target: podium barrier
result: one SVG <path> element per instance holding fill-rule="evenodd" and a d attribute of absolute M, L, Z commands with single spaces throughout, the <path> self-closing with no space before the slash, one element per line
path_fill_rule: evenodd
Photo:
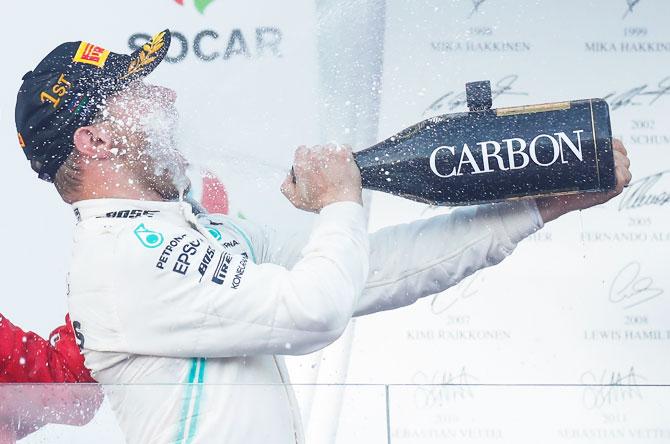
<path fill-rule="evenodd" d="M 306 391 L 321 394 L 336 391 L 342 395 L 342 412 L 334 436 L 324 436 L 314 431 L 307 438 L 308 443 L 376 443 L 411 444 L 444 442 L 475 443 L 665 443 L 670 441 L 670 385 L 651 385 L 628 383 L 614 380 L 609 384 L 453 384 L 449 383 L 396 385 L 292 385 L 298 397 Z M 172 385 L 18 384 L 0 384 L 0 443 L 80 443 L 113 444 L 126 442 L 109 400 L 141 392 L 158 397 L 167 392 L 187 386 Z M 285 389 L 278 385 L 248 385 L 235 387 L 248 397 L 259 391 Z M 227 385 L 203 385 L 202 389 L 211 397 L 231 389 Z M 199 413 L 201 417 L 218 413 L 204 408 Z"/>

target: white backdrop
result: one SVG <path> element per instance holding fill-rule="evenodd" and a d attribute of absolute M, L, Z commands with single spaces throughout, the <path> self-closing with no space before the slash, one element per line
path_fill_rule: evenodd
<path fill-rule="evenodd" d="M 462 95 L 466 81 L 489 79 L 501 94 L 493 100 L 496 107 L 610 96 L 613 132 L 625 142 L 631 159 L 634 184 L 607 205 L 568 215 L 546 226 L 499 266 L 478 273 L 458 288 L 407 309 L 362 320 L 350 378 L 357 381 L 419 382 L 416 371 L 433 375 L 465 367 L 481 382 L 579 382 L 585 371 L 626 371 L 632 366 L 649 382 L 670 383 L 670 303 L 669 228 L 670 174 L 656 176 L 670 169 L 670 34 L 663 20 L 670 16 L 670 1 L 642 1 L 624 18 L 626 1 L 523 1 L 524 8 L 513 7 L 510 2 L 492 0 L 481 3 L 476 13 L 471 1 L 388 1 L 380 130 L 380 140 L 425 116 L 466 110 Z M 373 199 L 371 229 L 447 211 L 377 193 Z M 394 366 L 373 365 L 387 359 L 389 348 L 402 352 L 403 360 L 392 355 Z M 621 51 L 642 44 L 643 52 Z M 617 49 L 593 52 L 591 46 Z M 372 334 L 383 329 L 385 335 Z"/>
<path fill-rule="evenodd" d="M 0 184 L 5 192 L 5 208 L 1 227 L 5 244 L 0 262 L 3 282 L 0 310 L 17 324 L 44 334 L 62 322 L 65 311 L 65 279 L 73 218 L 50 185 L 37 180 L 16 143 L 13 109 L 21 76 L 61 41 L 89 40 L 116 52 L 129 51 L 129 39 L 136 33 L 152 34 L 167 27 L 183 36 L 188 51 L 182 60 L 162 65 L 149 79 L 175 89 L 185 126 L 184 149 L 191 159 L 215 172 L 226 185 L 233 214 L 284 226 L 307 226 L 309 218 L 290 209 L 277 190 L 296 145 L 322 142 L 335 138 L 362 148 L 428 116 L 464 110 L 464 83 L 489 78 L 497 92 L 494 107 L 606 96 L 610 102 L 614 133 L 625 142 L 631 159 L 634 184 L 622 196 L 602 207 L 565 216 L 522 243 L 511 257 L 496 267 L 479 272 L 455 288 L 404 309 L 357 319 L 345 337 L 323 354 L 291 361 L 296 382 L 410 383 L 623 383 L 670 384 L 670 268 L 669 264 L 670 138 L 670 3 L 666 0 L 440 0 L 343 2 L 299 0 L 289 2 L 216 0 L 211 2 L 162 0 L 99 2 L 69 1 L 58 16 L 36 27 L 36 15 L 53 7 L 51 1 L 9 2 L 2 12 L 0 35 L 5 44 L 0 101 L 0 137 L 6 150 Z M 410 390 L 396 394 L 401 421 L 391 429 L 396 442 L 423 442 L 469 427 L 484 442 L 487 431 L 510 438 L 495 409 L 478 410 L 477 405 L 503 406 L 510 393 L 490 397 L 474 390 L 463 392 Z M 658 393 L 617 391 L 593 395 L 581 388 L 552 401 L 556 410 L 589 415 L 591 427 L 670 431 L 655 411 Z M 374 193 L 371 200 L 371 229 L 449 211 Z M 338 394 L 303 398 L 307 413 L 318 425 L 338 417 Z M 547 441 L 569 439 L 578 422 L 567 419 Z M 168 55 L 176 59 L 182 51 L 180 36 Z M 529 397 L 519 404 L 531 409 L 543 400 Z M 342 434 L 338 442 L 352 442 L 350 435 Z"/>
<path fill-rule="evenodd" d="M 511 257 L 498 266 L 477 273 L 456 288 L 393 313 L 379 314 L 358 320 L 348 378 L 349 382 L 517 384 L 666 384 L 670 383 L 670 263 L 668 259 L 670 232 L 670 36 L 666 22 L 670 15 L 670 2 L 662 0 L 522 1 L 489 0 L 407 2 L 391 0 L 387 2 L 379 139 L 383 138 L 427 116 L 467 110 L 463 101 L 464 83 L 488 78 L 499 95 L 493 99 L 496 107 L 607 96 L 611 107 L 614 134 L 625 142 L 631 159 L 634 184 L 622 196 L 601 207 L 565 216 L 522 243 Z M 519 430 L 544 430 L 543 438 L 525 442 L 559 442 L 625 435 L 625 442 L 665 442 L 670 435 L 668 416 L 658 412 L 659 400 L 668 399 L 668 392 L 619 390 L 565 389 L 562 396 L 528 396 L 530 391 L 508 392 L 419 388 L 398 390 L 397 405 L 402 407 L 392 427 L 393 442 L 425 442 L 468 435 L 474 442 L 517 441 Z M 448 211 L 376 193 L 372 201 L 371 229 Z"/>

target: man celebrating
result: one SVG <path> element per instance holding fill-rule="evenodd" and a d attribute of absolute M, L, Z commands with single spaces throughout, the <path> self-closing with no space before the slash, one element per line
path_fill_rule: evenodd
<path fill-rule="evenodd" d="M 297 149 L 293 167 L 281 190 L 297 208 L 318 213 L 312 231 L 302 236 L 282 237 L 274 230 L 222 215 L 193 214 L 193 208 L 181 198 L 190 188 L 184 172 L 186 163 L 174 146 L 175 92 L 141 81 L 163 59 L 171 38 L 166 29 L 130 56 L 117 54 L 86 42 L 65 43 L 56 48 L 25 78 L 17 99 L 17 128 L 25 153 L 39 177 L 53 182 L 62 199 L 73 205 L 77 220 L 70 277 L 69 312 L 80 325 L 86 364 L 102 384 L 153 384 L 149 387 L 116 387 L 107 394 L 129 442 L 258 443 L 299 443 L 304 441 L 298 410 L 281 355 L 310 353 L 338 339 L 352 316 L 405 306 L 422 297 L 443 291 L 478 269 L 498 263 L 512 252 L 518 242 L 561 214 L 603 202 L 617 194 L 630 179 L 625 149 L 616 143 L 617 191 L 610 194 L 527 200 L 474 207 L 406 225 L 386 228 L 368 237 L 361 199 L 361 178 L 349 149 L 332 146 Z"/>

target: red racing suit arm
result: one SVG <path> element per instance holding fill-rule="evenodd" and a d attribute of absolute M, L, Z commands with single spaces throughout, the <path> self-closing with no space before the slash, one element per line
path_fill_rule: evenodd
<path fill-rule="evenodd" d="M 103 394 L 99 386 L 90 384 L 80 385 L 41 384 L 32 385 L 38 383 L 68 383 L 95 382 L 86 368 L 76 340 L 76 334 L 67 316 L 65 324 L 52 332 L 48 341 L 33 332 L 27 332 L 13 324 L 6 318 L 0 314 L 0 404 L 0 442 L 13 442 L 26 436 L 48 423 L 63 424 L 79 426 L 87 424 L 94 416 L 103 400 Z"/>
<path fill-rule="evenodd" d="M 62 383 L 95 382 L 84 365 L 84 360 L 77 345 L 75 333 L 69 321 L 69 317 L 66 317 L 66 324 L 58 328 L 51 333 L 49 341 L 32 332 L 27 332 L 16 326 L 0 314 L 0 383 Z"/>

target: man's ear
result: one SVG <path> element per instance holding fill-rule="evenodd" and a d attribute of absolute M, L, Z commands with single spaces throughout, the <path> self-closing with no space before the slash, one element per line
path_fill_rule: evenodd
<path fill-rule="evenodd" d="M 73 138 L 75 149 L 81 154 L 87 157 L 99 159 L 107 159 L 110 155 L 110 150 L 112 147 L 111 134 L 98 126 L 93 125 L 78 128 L 75 132 Z"/>

